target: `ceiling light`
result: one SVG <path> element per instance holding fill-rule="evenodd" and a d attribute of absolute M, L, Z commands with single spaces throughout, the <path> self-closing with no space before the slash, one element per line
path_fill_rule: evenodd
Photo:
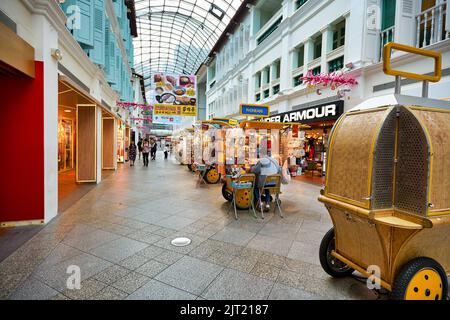
<path fill-rule="evenodd" d="M 69 109 L 65 109 L 64 112 L 69 113 L 73 111 Z"/>

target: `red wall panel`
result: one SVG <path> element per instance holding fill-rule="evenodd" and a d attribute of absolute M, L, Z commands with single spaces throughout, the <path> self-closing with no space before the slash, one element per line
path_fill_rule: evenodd
<path fill-rule="evenodd" d="M 0 192 L 0 222 L 42 219 L 44 218 L 44 89 L 43 62 L 35 61 L 35 79 L 24 76 L 17 76 L 0 74 Z"/>

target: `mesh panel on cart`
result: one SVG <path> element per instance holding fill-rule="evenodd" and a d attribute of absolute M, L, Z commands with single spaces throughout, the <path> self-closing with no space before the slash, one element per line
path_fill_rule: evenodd
<path fill-rule="evenodd" d="M 396 114 L 396 108 L 393 108 L 385 120 L 379 132 L 374 151 L 373 177 L 372 194 L 372 209 L 383 209 L 392 207 L 393 203 L 393 180 L 394 168 L 395 146 Z"/>
<path fill-rule="evenodd" d="M 398 152 L 398 161 L 396 175 L 396 199 L 395 203 L 397 208 L 417 215 L 425 216 L 427 208 L 427 184 L 429 165 L 429 148 L 425 133 L 420 124 L 413 114 L 403 106 L 400 110 Z"/>

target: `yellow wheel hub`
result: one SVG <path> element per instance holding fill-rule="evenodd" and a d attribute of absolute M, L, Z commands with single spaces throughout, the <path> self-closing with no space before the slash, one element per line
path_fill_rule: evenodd
<path fill-rule="evenodd" d="M 405 296 L 405 300 L 441 300 L 442 298 L 443 285 L 442 280 L 438 272 L 433 269 L 425 268 L 416 273 L 411 280 L 408 285 Z"/>
<path fill-rule="evenodd" d="M 211 183 L 215 183 L 217 182 L 219 178 L 219 174 L 216 169 L 210 169 L 207 173 L 206 177 L 207 181 Z"/>
<path fill-rule="evenodd" d="M 241 208 L 247 208 L 250 206 L 250 202 L 251 198 L 250 197 L 251 195 L 249 190 L 241 189 L 243 190 L 237 190 L 236 195 L 236 205 Z"/>

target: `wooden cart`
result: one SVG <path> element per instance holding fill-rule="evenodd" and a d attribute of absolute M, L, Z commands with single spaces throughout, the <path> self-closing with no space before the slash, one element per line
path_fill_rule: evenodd
<path fill-rule="evenodd" d="M 428 81 L 437 82 L 441 76 L 441 54 L 392 43 L 388 43 L 384 48 L 384 72 L 396 76 L 396 93 L 367 100 L 342 116 L 335 125 L 331 134 L 325 186 L 318 200 L 325 204 L 335 226 L 323 238 L 320 249 L 320 261 L 323 268 L 330 276 L 341 277 L 349 275 L 355 270 L 370 278 L 370 283 L 378 283 L 389 291 L 392 299 L 447 299 L 448 276 L 450 269 L 450 103 L 446 101 L 427 99 Z M 390 69 L 390 57 L 392 49 L 423 55 L 435 59 L 435 74 L 431 76 L 408 73 Z M 422 98 L 400 95 L 400 76 L 424 81 Z"/>
<path fill-rule="evenodd" d="M 262 129 L 268 131 L 268 137 L 271 137 L 270 130 L 279 130 L 279 132 L 283 134 L 288 129 L 292 129 L 295 127 L 296 130 L 310 128 L 310 126 L 299 123 L 289 123 L 273 122 L 249 120 L 245 120 L 240 123 L 240 127 L 244 130 L 254 129 L 258 130 Z M 248 209 L 252 198 L 251 191 L 246 189 L 236 191 L 236 205 L 238 209 L 243 210 Z M 274 145 L 272 142 L 271 147 L 272 157 L 276 151 L 276 157 L 282 165 L 287 156 L 283 154 L 285 148 L 288 142 L 285 136 L 283 139 L 280 134 L 277 150 L 273 151 Z M 233 192 L 232 183 L 231 184 L 232 179 L 230 173 L 223 178 L 222 195 L 226 200 L 231 201 Z M 242 173 L 249 173 L 252 164 L 248 156 L 248 152 L 247 150 L 245 162 L 244 164 L 236 165 L 240 169 Z M 245 178 L 240 180 L 245 183 Z M 228 171 L 230 169 L 228 165 Z"/>

